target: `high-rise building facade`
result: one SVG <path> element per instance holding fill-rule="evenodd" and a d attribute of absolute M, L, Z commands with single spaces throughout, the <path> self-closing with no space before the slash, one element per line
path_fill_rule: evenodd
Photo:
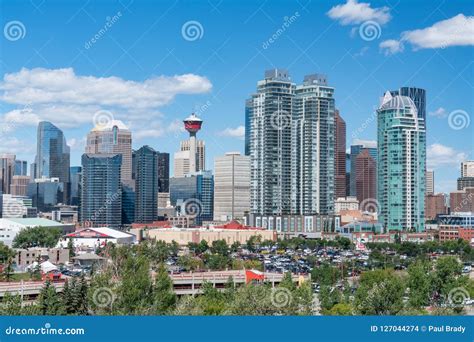
<path fill-rule="evenodd" d="M 122 154 L 108 154 L 104 153 L 98 154 L 86 154 L 82 154 L 82 178 L 81 201 L 81 221 L 84 225 L 105 226 L 113 228 L 119 228 L 122 224 L 122 193 L 121 174 Z"/>
<path fill-rule="evenodd" d="M 157 202 L 158 194 L 158 169 L 159 163 L 158 154 L 155 150 L 148 146 L 144 146 L 135 152 L 136 169 L 135 190 L 135 222 L 140 223 L 150 223 L 157 220 L 157 210 L 158 206 Z"/>
<path fill-rule="evenodd" d="M 334 191 L 336 199 L 342 197 L 346 197 L 346 129 L 346 123 L 340 115 L 339 111 L 337 109 L 335 112 L 335 153 L 334 157 L 335 161 Z"/>
<path fill-rule="evenodd" d="M 63 198 L 61 202 L 65 204 L 69 204 L 70 162 L 70 149 L 66 142 L 65 136 L 62 131 L 50 122 L 43 121 L 39 123 L 37 131 L 37 152 L 35 160 L 35 178 L 39 179 L 44 178 L 52 179 L 53 178 L 57 178 L 61 184 L 63 182 Z"/>
<path fill-rule="evenodd" d="M 122 156 L 121 179 L 122 183 L 133 184 L 132 177 L 132 136 L 131 132 L 123 122 L 119 120 L 111 120 L 102 125 L 97 125 L 91 130 L 87 136 L 86 154 L 119 154 Z"/>
<path fill-rule="evenodd" d="M 12 179 L 14 175 L 15 167 L 15 154 L 0 154 L 0 193 L 6 194 L 10 194 L 10 186 L 12 182 Z"/>
<path fill-rule="evenodd" d="M 80 204 L 81 186 L 82 179 L 81 181 L 82 173 L 82 167 L 80 166 L 72 166 L 74 167 L 70 167 L 70 172 L 71 194 L 71 199 L 70 204 L 75 206 L 79 206 Z"/>
<path fill-rule="evenodd" d="M 251 163 L 251 200 L 250 209 L 251 213 L 264 215 L 281 214 L 291 214 L 291 171 L 292 149 L 291 143 L 293 102 L 296 86 L 291 81 L 287 71 L 279 69 L 265 71 L 265 78 L 257 82 L 257 90 L 246 103 L 246 110 L 250 123 L 249 128 L 248 141 Z"/>
<path fill-rule="evenodd" d="M 30 182 L 30 177 L 25 175 L 15 175 L 12 177 L 12 181 L 10 187 L 10 193 L 14 196 L 26 196 L 27 194 L 27 187 Z"/>
<path fill-rule="evenodd" d="M 174 177 L 170 178 L 170 203 L 177 208 L 179 215 L 188 217 L 193 219 L 195 225 L 201 225 L 203 221 L 213 221 L 214 179 L 212 173 L 209 171 L 200 171 L 193 174 L 189 174 L 184 177 Z"/>
<path fill-rule="evenodd" d="M 387 229 L 400 230 L 423 231 L 424 227 L 425 194 L 426 142 L 425 121 L 418 113 L 416 106 L 410 97 L 398 95 L 392 96 L 388 91 L 383 98 L 377 111 L 378 123 L 378 200 L 380 204 L 380 212 L 379 219 Z"/>
<path fill-rule="evenodd" d="M 464 161 L 466 162 L 461 162 L 461 177 L 474 177 L 474 161 Z"/>
<path fill-rule="evenodd" d="M 434 193 L 434 171 L 432 170 L 426 170 L 426 177 L 425 175 L 426 181 L 426 195 L 433 195 Z"/>
<path fill-rule="evenodd" d="M 426 220 L 435 220 L 437 217 L 437 215 L 448 214 L 447 210 L 446 199 L 444 194 L 427 194 L 425 198 L 425 216 Z"/>
<path fill-rule="evenodd" d="M 401 96 L 405 96 L 411 98 L 416 106 L 417 112 L 418 117 L 426 121 L 426 93 L 425 89 L 418 88 L 414 87 L 402 87 L 398 90 L 395 90 L 390 92 L 392 96 L 400 95 Z"/>
<path fill-rule="evenodd" d="M 326 76 L 319 74 L 306 75 L 302 85 L 296 86 L 292 118 L 291 151 L 291 213 L 297 215 L 334 214 L 334 208 L 335 142 L 335 109 L 334 88 L 328 86 Z M 340 164 L 346 163 L 344 157 Z"/>
<path fill-rule="evenodd" d="M 15 166 L 14 175 L 21 176 L 27 176 L 28 165 L 27 161 L 21 160 L 15 160 Z"/>
<path fill-rule="evenodd" d="M 357 197 L 356 188 L 356 180 L 357 176 L 356 163 L 356 159 L 360 152 L 364 149 L 366 149 L 377 164 L 377 156 L 378 152 L 377 151 L 376 142 L 366 141 L 365 142 L 358 144 L 350 146 L 350 171 L 349 190 L 349 194 L 354 197 Z"/>
<path fill-rule="evenodd" d="M 158 192 L 165 193 L 169 193 L 169 182 L 170 174 L 169 153 L 162 152 L 158 152 Z"/>
<path fill-rule="evenodd" d="M 370 154 L 369 149 L 362 149 L 356 158 L 356 165 L 355 169 L 356 179 L 356 197 L 361 205 L 361 211 L 371 211 L 373 209 L 373 203 L 376 201 L 377 193 L 376 189 L 377 185 L 377 169 L 375 160 Z"/>
<path fill-rule="evenodd" d="M 250 213 L 257 215 L 306 215 L 329 214 L 334 212 L 335 124 L 334 88 L 328 86 L 325 75 L 315 74 L 305 76 L 303 84 L 296 86 L 291 80 L 286 70 L 280 69 L 266 70 L 265 78 L 257 83 L 257 92 L 246 101 L 246 142 L 251 161 L 251 200 Z"/>
<path fill-rule="evenodd" d="M 214 220 L 219 221 L 226 221 L 236 219 L 243 220 L 244 214 L 249 212 L 250 206 L 250 157 L 241 154 L 237 152 L 229 152 L 223 156 L 215 158 L 214 167 Z"/>
<path fill-rule="evenodd" d="M 189 139 L 181 141 L 180 150 L 174 154 L 174 174 L 173 172 L 174 177 L 182 177 L 193 172 L 191 168 L 191 151 L 190 153 L 191 143 Z M 205 171 L 205 142 L 202 140 L 196 140 L 196 161 L 195 159 L 196 171 L 194 172 Z"/>
<path fill-rule="evenodd" d="M 43 177 L 41 178 L 36 178 L 34 182 L 30 182 L 27 187 L 27 196 L 32 199 L 33 206 L 37 208 L 41 212 L 49 212 L 53 210 L 56 205 L 63 203 L 65 188 L 65 182 L 60 182 L 59 178 L 49 178 Z"/>

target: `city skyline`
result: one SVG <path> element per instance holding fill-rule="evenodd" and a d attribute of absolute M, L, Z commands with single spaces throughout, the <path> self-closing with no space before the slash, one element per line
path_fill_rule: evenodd
<path fill-rule="evenodd" d="M 62 129 L 71 147 L 71 166 L 80 165 L 80 159 L 85 147 L 85 136 L 94 126 L 94 114 L 108 114 L 130 126 L 133 136 L 133 149 L 147 144 L 155 149 L 173 154 L 179 150 L 179 142 L 187 137 L 180 121 L 194 111 L 206 122 L 199 137 L 206 142 L 207 167 L 212 170 L 214 157 L 230 151 L 244 152 L 244 102 L 264 70 L 280 66 L 288 69 L 292 76 L 292 82 L 301 83 L 304 75 L 316 72 L 326 74 L 329 82 L 335 89 L 336 106 L 347 125 L 347 150 L 355 139 L 376 141 L 375 110 L 384 91 L 405 86 L 421 87 L 427 91 L 427 168 L 436 170 L 436 192 L 447 192 L 456 189 L 459 162 L 474 158 L 472 144 L 472 126 L 465 123 L 463 129 L 452 129 L 449 125 L 450 114 L 467 113 L 468 124 L 474 108 L 471 98 L 472 83 L 469 79 L 473 66 L 471 58 L 470 42 L 459 38 L 464 31 L 455 31 L 442 42 L 433 36 L 430 45 L 415 37 L 419 30 L 437 25 L 444 20 L 452 20 L 453 27 L 465 27 L 472 19 L 464 3 L 428 4 L 418 10 L 412 10 L 417 5 L 401 3 L 390 9 L 385 2 L 371 2 L 365 17 L 350 16 L 365 2 L 342 1 L 332 4 L 256 4 L 237 14 L 230 4 L 205 7 L 185 6 L 181 3 L 161 5 L 164 13 L 160 18 L 146 13 L 147 6 L 124 5 L 119 2 L 110 5 L 98 4 L 93 9 L 85 5 L 57 8 L 45 3 L 36 8 L 30 3 L 2 5 L 9 8 L 5 23 L 18 19 L 25 27 L 25 36 L 19 40 L 2 39 L 9 52 L 2 55 L 1 107 L 2 137 L 1 152 L 15 153 L 17 157 L 30 163 L 34 161 L 33 138 L 38 120 L 48 120 Z M 371 20 L 378 24 L 380 37 L 365 41 L 360 34 L 362 23 Z M 202 28 L 196 39 L 185 34 L 184 23 L 197 21 Z M 106 90 L 122 86 L 129 91 L 129 98 Z M 77 90 L 76 96 L 68 97 L 56 89 L 61 84 L 67 90 Z M 46 97 L 40 100 L 31 96 L 30 90 L 37 90 Z M 52 80 L 53 86 L 47 87 L 40 82 L 44 76 Z M 85 32 L 74 31 L 73 26 L 87 25 Z M 348 44 L 335 46 L 330 44 L 335 38 Z M 411 19 L 400 23 L 396 18 L 407 14 Z M 156 90 L 168 86 L 175 88 L 168 93 Z M 89 93 L 90 99 L 81 104 L 79 98 Z M 242 28 L 237 31 L 230 28 L 238 22 Z M 110 24 L 105 33 L 99 33 L 106 23 Z M 57 21 L 49 20 L 53 15 L 65 19 Z M 413 33 L 400 40 L 401 32 Z M 241 51 L 240 46 L 249 47 L 248 51 Z M 145 91 L 145 85 L 157 94 Z M 90 42 L 97 33 L 101 37 Z M 308 46 L 302 45 L 304 41 L 312 42 Z M 318 53 L 323 48 L 326 54 Z"/>

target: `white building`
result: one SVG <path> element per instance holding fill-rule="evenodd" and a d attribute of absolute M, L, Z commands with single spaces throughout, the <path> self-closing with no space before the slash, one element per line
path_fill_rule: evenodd
<path fill-rule="evenodd" d="M 461 163 L 461 177 L 474 177 L 474 161 L 466 161 Z"/>
<path fill-rule="evenodd" d="M 135 235 L 130 234 L 125 232 L 106 227 L 96 228 L 87 228 L 65 235 L 58 243 L 57 248 L 63 248 L 67 247 L 69 240 L 72 239 L 73 245 L 75 248 L 86 249 L 94 249 L 105 245 L 110 242 L 116 244 L 128 245 L 135 243 Z"/>
<path fill-rule="evenodd" d="M 235 219 L 243 219 L 245 212 L 249 212 L 250 208 L 250 157 L 242 155 L 237 152 L 229 152 L 223 156 L 215 158 L 214 173 L 214 220 L 219 221 L 227 221 Z"/>
<path fill-rule="evenodd" d="M 359 202 L 356 197 L 341 197 L 336 199 L 335 204 L 335 213 L 338 214 L 342 211 L 345 210 L 358 210 L 359 208 Z"/>
<path fill-rule="evenodd" d="M 6 245 L 11 247 L 14 239 L 19 232 L 24 229 L 38 227 L 56 228 L 60 228 L 65 234 L 74 230 L 74 225 L 67 225 L 54 221 L 42 218 L 0 218 L 0 242 L 2 242 Z"/>
<path fill-rule="evenodd" d="M 426 176 L 425 174 L 426 182 L 426 195 L 433 195 L 434 193 L 434 171 L 430 170 L 426 170 Z"/>
<path fill-rule="evenodd" d="M 174 154 L 174 164 L 173 168 L 174 172 L 174 177 L 183 177 L 190 173 L 190 139 L 181 141 L 180 150 Z M 205 170 L 205 142 L 202 140 L 197 140 L 196 148 L 197 152 L 196 161 L 196 171 L 201 171 Z"/>
<path fill-rule="evenodd" d="M 5 194 L 0 196 L 2 200 L 1 214 L 3 218 L 22 218 L 28 216 L 28 208 L 32 209 L 32 201 L 29 197 L 23 196 L 16 196 Z"/>

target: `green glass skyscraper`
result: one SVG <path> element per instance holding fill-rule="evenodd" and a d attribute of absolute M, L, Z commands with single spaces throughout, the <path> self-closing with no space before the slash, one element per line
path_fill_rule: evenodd
<path fill-rule="evenodd" d="M 387 230 L 424 231 L 425 171 L 426 159 L 426 135 L 424 118 L 418 115 L 417 107 L 411 98 L 399 95 L 393 96 L 388 91 L 384 96 L 380 107 L 377 111 L 378 121 L 378 199 L 380 206 L 379 219 Z"/>

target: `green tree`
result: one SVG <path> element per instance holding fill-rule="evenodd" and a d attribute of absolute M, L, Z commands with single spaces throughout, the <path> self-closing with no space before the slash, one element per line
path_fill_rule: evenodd
<path fill-rule="evenodd" d="M 49 280 L 47 280 L 44 285 L 39 294 L 38 303 L 39 311 L 41 315 L 59 315 L 64 314 L 64 307 L 61 301 L 59 296 L 56 292 L 56 290 Z"/>
<path fill-rule="evenodd" d="M 163 264 L 159 264 L 156 275 L 155 282 L 153 289 L 153 293 L 155 313 L 160 314 L 165 314 L 172 310 L 176 302 L 176 296 L 173 290 L 173 282 L 169 276 L 167 271 Z"/>
<path fill-rule="evenodd" d="M 221 239 L 223 240 L 216 240 L 212 242 L 211 252 L 215 254 L 217 254 L 228 257 L 227 256 L 229 255 L 229 248 L 225 240 Z"/>
<path fill-rule="evenodd" d="M 62 232 L 59 228 L 43 227 L 34 227 L 21 230 L 15 237 L 13 241 L 13 247 L 16 248 L 46 247 L 50 248 L 55 247 L 61 236 Z"/>
<path fill-rule="evenodd" d="M 73 243 L 72 238 L 69 238 L 68 242 L 67 247 L 69 251 L 69 258 L 71 258 L 75 256 L 76 255 L 75 252 L 74 244 Z"/>
<path fill-rule="evenodd" d="M 429 305 L 431 297 L 432 289 L 432 277 L 430 276 L 431 266 L 430 262 L 425 262 L 420 260 L 414 263 L 409 266 L 407 272 L 408 272 L 407 285 L 409 289 L 409 295 L 408 304 L 410 308 L 419 309 Z"/>

